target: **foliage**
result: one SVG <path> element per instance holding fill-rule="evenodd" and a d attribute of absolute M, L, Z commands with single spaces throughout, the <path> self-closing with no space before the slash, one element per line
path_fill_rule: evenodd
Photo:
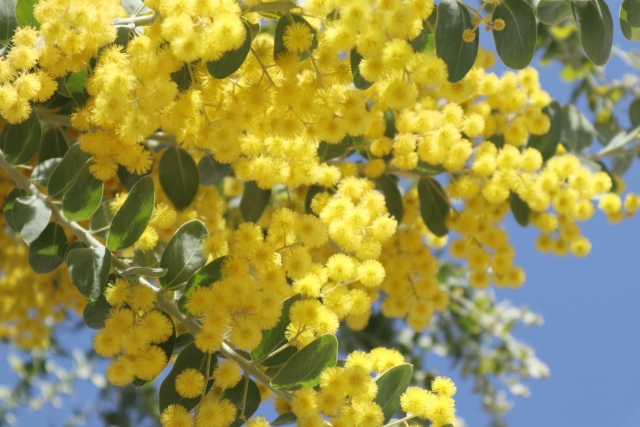
<path fill-rule="evenodd" d="M 539 316 L 496 300 L 488 286 L 518 288 L 527 280 L 503 224 L 510 210 L 519 224 L 540 230 L 535 245 L 541 252 L 585 257 L 592 247 L 577 223 L 590 220 L 598 206 L 613 224 L 633 215 L 640 206 L 640 196 L 625 191 L 621 178 L 639 151 L 640 97 L 630 104 L 630 128 L 622 129 L 612 107 L 638 94 L 635 81 L 609 79 L 600 68 L 614 52 L 636 68 L 640 61 L 634 54 L 612 50 L 613 17 L 605 1 L 493 0 L 474 6 L 455 0 L 305 1 L 303 7 L 291 1 L 101 0 L 98 7 L 83 0 L 0 0 L 0 193 L 4 210 L 0 220 L 0 338 L 30 352 L 35 362 L 16 361 L 13 366 L 22 375 L 14 396 L 3 400 L 2 415 L 31 400 L 25 391 L 47 374 L 42 354 L 63 354 L 56 345 L 55 327 L 75 311 L 95 333 L 91 357 L 108 358 L 101 398 L 121 396 L 119 406 L 100 412 L 105 424 L 129 425 L 149 421 L 167 426 L 264 427 L 270 424 L 253 413 L 271 398 L 280 416 L 270 425 L 331 426 L 456 425 L 453 383 L 424 367 L 424 353 L 434 351 L 449 356 L 465 376 L 471 376 L 497 426 L 509 406 L 501 391 L 527 395 L 522 379 L 546 377 L 547 367 L 510 333 L 515 323 L 540 324 Z M 559 61 L 564 79 L 576 81 L 573 101 L 584 94 L 595 117 L 594 124 L 571 103 L 562 106 L 540 87 L 537 71 L 528 67 L 538 49 L 544 62 Z M 622 34 L 630 40 L 640 39 L 640 10 L 635 1 L 625 0 L 619 13 Z M 499 76 L 490 71 L 496 56 L 480 47 L 481 27 L 492 33 L 498 58 L 513 70 Z M 59 376 L 56 386 L 65 391 L 72 376 Z M 454 265 L 445 260 L 443 248 L 459 263 Z"/>

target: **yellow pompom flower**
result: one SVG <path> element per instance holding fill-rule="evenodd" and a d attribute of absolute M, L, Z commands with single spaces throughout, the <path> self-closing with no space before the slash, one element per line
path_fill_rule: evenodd
<path fill-rule="evenodd" d="M 193 398 L 199 396 L 205 388 L 205 379 L 203 374 L 199 371 L 193 368 L 189 368 L 184 370 L 175 377 L 175 389 L 180 396 L 187 398 Z"/>
<path fill-rule="evenodd" d="M 127 300 L 130 296 L 131 288 L 131 284 L 127 280 L 121 279 L 116 279 L 115 282 L 108 284 L 105 290 L 104 295 L 106 299 L 109 304 L 116 307 L 120 307 L 126 304 Z"/>
<path fill-rule="evenodd" d="M 291 407 L 294 414 L 298 417 L 303 419 L 311 417 L 317 413 L 316 391 L 312 388 L 304 388 L 295 392 L 295 393 L 291 401 Z"/>
<path fill-rule="evenodd" d="M 126 356 L 119 356 L 109 364 L 106 370 L 106 376 L 108 381 L 112 384 L 119 386 L 123 386 L 132 380 L 135 373 L 135 367 Z"/>
<path fill-rule="evenodd" d="M 455 394 L 457 389 L 455 385 L 451 379 L 444 377 L 438 376 L 432 381 L 431 386 L 431 390 L 441 396 L 451 397 Z"/>
<path fill-rule="evenodd" d="M 252 417 L 246 422 L 246 426 L 249 427 L 270 427 L 270 423 L 263 417 Z"/>
<path fill-rule="evenodd" d="M 161 423 L 163 427 L 193 427 L 193 420 L 191 416 L 184 406 L 177 404 L 171 404 L 163 410 L 160 419 Z"/>
<path fill-rule="evenodd" d="M 216 386 L 225 389 L 234 387 L 239 382 L 242 377 L 241 369 L 238 363 L 232 360 L 224 359 L 223 360 L 219 360 L 218 365 L 213 372 L 213 376 Z"/>
<path fill-rule="evenodd" d="M 147 311 L 153 308 L 155 305 L 157 298 L 155 291 L 151 287 L 144 285 L 137 285 L 132 287 L 128 296 L 127 302 L 131 307 L 135 311 Z"/>
<path fill-rule="evenodd" d="M 284 44 L 287 50 L 298 53 L 308 50 L 312 44 L 314 36 L 309 26 L 301 22 L 293 22 L 286 27 L 283 37 Z"/>

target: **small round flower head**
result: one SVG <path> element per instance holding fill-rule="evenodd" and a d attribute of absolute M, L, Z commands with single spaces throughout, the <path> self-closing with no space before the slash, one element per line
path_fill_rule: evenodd
<path fill-rule="evenodd" d="M 431 390 L 441 396 L 451 397 L 455 394 L 457 389 L 455 385 L 451 379 L 445 377 L 437 376 L 432 382 L 431 386 Z"/>
<path fill-rule="evenodd" d="M 199 396 L 205 388 L 205 379 L 203 374 L 199 371 L 193 368 L 189 368 L 184 370 L 175 377 L 175 389 L 180 396 L 187 398 L 193 398 Z"/>
<path fill-rule="evenodd" d="M 119 356 L 111 362 L 107 368 L 106 373 L 107 378 L 110 383 L 119 386 L 123 386 L 127 384 L 133 378 L 135 371 L 133 364 L 129 361 L 127 357 L 123 356 Z"/>
<path fill-rule="evenodd" d="M 115 282 L 109 283 L 105 290 L 104 295 L 108 303 L 116 307 L 120 307 L 126 304 L 126 302 L 130 295 L 131 287 L 131 283 L 124 279 L 116 279 Z"/>
<path fill-rule="evenodd" d="M 237 362 L 232 360 L 224 359 L 223 360 L 219 360 L 218 365 L 213 372 L 213 376 L 216 382 L 216 386 L 225 389 L 234 387 L 240 380 L 242 376 L 241 369 Z"/>
<path fill-rule="evenodd" d="M 163 427 L 193 427 L 193 420 L 191 416 L 184 406 L 177 404 L 171 404 L 163 410 L 160 419 L 161 423 Z"/>
<path fill-rule="evenodd" d="M 137 377 L 143 380 L 151 380 L 157 376 L 164 368 L 168 362 L 166 354 L 161 348 L 155 345 L 150 345 L 147 350 L 136 358 L 136 367 L 135 371 Z"/>
<path fill-rule="evenodd" d="M 312 388 L 303 388 L 303 389 L 296 391 L 291 401 L 291 406 L 292 410 L 296 416 L 303 419 L 311 417 L 317 413 L 316 391 Z"/>
<path fill-rule="evenodd" d="M 144 285 L 137 285 L 132 287 L 127 301 L 128 303 L 134 311 L 147 311 L 153 308 L 156 302 L 157 296 L 155 292 L 151 287 Z"/>
<path fill-rule="evenodd" d="M 263 417 L 252 417 L 247 421 L 246 426 L 249 427 L 270 427 L 270 423 Z"/>
<path fill-rule="evenodd" d="M 303 52 L 310 48 L 312 44 L 314 36 L 309 26 L 301 22 L 293 22 L 286 27 L 283 37 L 283 39 L 286 49 L 293 52 Z"/>
<path fill-rule="evenodd" d="M 204 400 L 199 406 L 196 415 L 196 424 L 200 427 L 225 427 L 230 425 L 236 417 L 237 410 L 234 404 L 225 398 L 218 401 L 213 393 L 208 393 Z"/>

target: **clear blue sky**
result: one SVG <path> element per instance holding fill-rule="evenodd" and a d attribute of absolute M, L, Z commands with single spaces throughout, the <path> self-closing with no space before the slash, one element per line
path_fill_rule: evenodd
<path fill-rule="evenodd" d="M 544 316 L 544 327 L 517 330 L 516 336 L 535 347 L 538 357 L 550 366 L 551 374 L 548 379 L 529 381 L 532 393 L 529 399 L 515 399 L 516 406 L 506 417 L 512 427 L 599 426 L 640 427 L 640 336 L 638 329 L 640 322 L 640 279 L 638 275 L 639 256 L 640 216 L 615 225 L 608 224 L 602 214 L 597 214 L 595 218 L 582 225 L 583 234 L 591 240 L 594 249 L 587 258 L 577 259 L 570 256 L 563 258 L 538 253 L 532 245 L 537 232 L 531 228 L 523 229 L 510 219 L 506 225 L 517 252 L 516 262 L 527 271 L 527 282 L 521 289 L 497 291 L 499 298 L 509 299 L 518 305 L 525 304 Z M 489 418 L 482 411 L 479 398 L 471 392 L 472 384 L 452 374 L 458 383 L 460 392 L 457 398 L 458 411 L 471 427 L 487 425 Z M 558 79 L 558 66 L 539 70 L 543 87 L 562 103 L 568 101 L 571 85 Z M 35 414 L 21 411 L 18 426 L 61 425 L 68 410 L 49 409 Z M 617 16 L 621 0 L 608 1 L 616 26 L 614 44 L 624 49 L 639 48 L 625 40 L 621 35 Z M 0 344 L 0 385 L 5 385 L 15 378 L 6 365 L 7 346 Z M 640 192 L 640 167 L 635 164 L 625 177 L 629 190 Z M 608 73 L 616 77 L 629 70 L 620 60 L 614 59 L 605 67 Z M 78 384 L 82 397 L 95 395 L 88 383 L 84 381 Z M 90 335 L 86 330 L 82 335 L 88 346 Z M 490 34 L 484 33 L 480 36 L 490 41 Z M 79 403 L 84 399 L 71 399 Z"/>

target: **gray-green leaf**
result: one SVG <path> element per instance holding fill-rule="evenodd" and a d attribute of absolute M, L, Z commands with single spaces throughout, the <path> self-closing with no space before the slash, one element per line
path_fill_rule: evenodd
<path fill-rule="evenodd" d="M 420 210 L 423 221 L 429 230 L 435 235 L 439 237 L 443 237 L 448 233 L 448 229 L 446 225 L 446 220 L 450 207 L 449 199 L 440 184 L 432 178 L 426 177 L 422 177 L 418 183 L 418 193 L 420 205 Z"/>
<path fill-rule="evenodd" d="M 98 298 L 102 293 L 108 278 L 111 264 L 111 252 L 104 246 L 99 248 L 85 248 L 73 249 L 68 253 L 66 262 L 67 262 L 70 279 L 73 284 L 84 297 L 91 299 Z"/>
<path fill-rule="evenodd" d="M 262 215 L 269 201 L 271 193 L 271 190 L 260 189 L 255 181 L 249 181 L 244 183 L 244 188 L 239 207 L 242 216 L 245 221 L 257 223 Z"/>
<path fill-rule="evenodd" d="M 12 210 L 12 219 L 16 230 L 27 244 L 29 244 L 38 238 L 47 225 L 51 215 L 51 211 L 44 201 L 32 196 L 20 197 L 15 200 Z"/>
<path fill-rule="evenodd" d="M 73 184 L 77 178 L 85 164 L 89 161 L 90 155 L 80 150 L 80 144 L 76 143 L 66 152 L 62 160 L 54 170 L 49 179 L 48 186 L 48 193 L 50 197 L 57 199 L 62 199 L 68 190 Z"/>
<path fill-rule="evenodd" d="M 49 179 L 53 171 L 62 160 L 62 158 L 52 158 L 46 160 L 35 167 L 33 171 L 30 179 L 34 184 L 46 187 L 48 184 Z"/>
<path fill-rule="evenodd" d="M 355 47 L 351 50 L 350 57 L 350 62 L 353 79 L 354 85 L 357 89 L 363 90 L 367 89 L 373 85 L 373 83 L 367 80 L 360 74 L 359 65 L 363 58 L 359 53 Z"/>
<path fill-rule="evenodd" d="M 18 0 L 15 7 L 15 13 L 17 22 L 19 26 L 32 26 L 37 29 L 41 29 L 40 28 L 39 22 L 35 19 L 34 14 L 34 7 L 38 4 L 39 0 Z"/>
<path fill-rule="evenodd" d="M 34 108 L 28 119 L 21 123 L 16 125 L 10 124 L 7 125 L 8 129 L 4 134 L 4 155 L 8 162 L 14 165 L 26 164 L 31 160 L 38 150 L 40 144 L 41 134 L 41 125 Z"/>
<path fill-rule="evenodd" d="M 207 230 L 203 223 L 197 220 L 192 220 L 182 225 L 176 232 L 169 242 L 162 256 L 160 267 L 168 270 L 166 275 L 160 278 L 159 281 L 162 287 L 168 287 L 186 282 L 190 278 L 193 273 L 205 264 L 206 259 L 201 252 L 201 243 L 208 234 Z"/>
<path fill-rule="evenodd" d="M 528 226 L 530 215 L 531 210 L 528 204 L 524 201 L 521 198 L 517 193 L 511 192 L 510 195 L 510 206 L 513 214 L 518 224 L 524 227 Z"/>
<path fill-rule="evenodd" d="M 243 18 L 243 23 L 245 27 L 246 33 L 245 39 L 242 45 L 238 49 L 226 52 L 219 60 L 207 62 L 207 68 L 212 77 L 219 79 L 223 79 L 229 76 L 238 70 L 244 62 L 250 50 L 253 37 L 252 36 L 252 31 L 246 19 Z"/>
<path fill-rule="evenodd" d="M 518 69 L 523 69 L 531 62 L 536 48 L 537 30 L 537 24 L 535 14 L 530 4 L 525 0 L 504 0 L 495 7 L 492 15 L 492 19 L 503 19 L 505 23 L 504 29 L 500 31 L 493 30 L 493 35 L 497 53 L 505 65 L 511 68 Z"/>
<path fill-rule="evenodd" d="M 245 418 L 247 419 L 256 412 L 261 402 L 261 397 L 259 389 L 253 380 L 248 379 L 248 382 L 245 394 L 245 380 L 243 377 L 237 385 L 232 388 L 223 391 L 220 397 L 221 399 L 225 398 L 232 402 L 237 409 L 236 420 L 228 427 L 239 427 L 246 422 L 239 416 L 242 415 L 243 403 L 244 401 L 244 409 L 243 413 Z"/>
<path fill-rule="evenodd" d="M 251 351 L 251 358 L 255 361 L 262 359 L 277 349 L 286 344 L 285 331 L 290 322 L 289 312 L 293 303 L 299 300 L 299 295 L 294 296 L 286 299 L 283 304 L 282 313 L 281 317 L 277 325 L 271 329 L 263 333 L 263 337 L 259 346 L 255 349 Z M 296 352 L 295 348 L 289 347 L 270 358 L 262 361 L 260 364 L 264 366 L 280 366 L 287 362 L 292 355 Z"/>
<path fill-rule="evenodd" d="M 479 43 L 479 31 L 476 27 L 475 33 L 476 35 L 474 40 L 466 43 L 463 39 L 463 34 L 466 29 L 472 30 L 473 26 L 471 22 L 472 15 L 466 8 L 455 0 L 442 0 L 437 8 L 438 17 L 436 28 L 436 48 L 437 56 L 441 58 L 447 64 L 449 76 L 448 77 L 449 82 L 454 83 L 459 81 L 465 77 L 474 64 L 477 55 Z"/>
<path fill-rule="evenodd" d="M 378 190 L 382 192 L 385 198 L 385 203 L 388 211 L 396 220 L 399 225 L 402 221 L 404 211 L 402 195 L 398 187 L 397 181 L 387 174 L 384 174 L 374 180 Z"/>
<path fill-rule="evenodd" d="M 326 368 L 336 366 L 337 358 L 338 343 L 335 335 L 329 334 L 325 334 L 315 340 L 300 350 L 291 357 L 271 382 L 271 386 L 277 390 L 295 390 L 301 388 L 315 387 L 319 382 L 321 372 Z"/>
<path fill-rule="evenodd" d="M 89 219 L 98 208 L 101 202 L 104 185 L 103 182 L 95 178 L 89 170 L 89 162 L 87 162 L 72 185 L 64 196 L 62 204 L 62 209 L 65 217 L 71 221 L 80 221 Z"/>
<path fill-rule="evenodd" d="M 176 209 L 182 210 L 188 207 L 194 199 L 198 190 L 200 178 L 197 166 L 195 162 L 188 152 L 181 148 L 176 146 L 172 146 L 165 150 L 159 162 L 159 180 L 163 190 Z"/>
<path fill-rule="evenodd" d="M 185 315 L 190 315 L 190 313 L 186 306 L 187 299 L 191 293 L 197 288 L 201 286 L 209 286 L 222 278 L 221 269 L 222 263 L 225 261 L 226 257 L 220 257 L 196 271 L 189 279 L 178 301 L 178 307 Z"/>
<path fill-rule="evenodd" d="M 584 50 L 588 58 L 596 65 L 603 65 L 608 61 L 611 51 L 613 39 L 613 21 L 608 7 L 604 0 L 589 0 L 585 1 L 572 1 L 571 5 L 581 42 Z"/>
<path fill-rule="evenodd" d="M 15 11 L 15 0 L 0 0 L 0 42 L 4 44 L 13 36 L 14 31 L 18 25 L 16 18 Z"/>
<path fill-rule="evenodd" d="M 67 237 L 63 228 L 55 222 L 50 222 L 45 228 L 38 238 L 33 241 L 29 248 L 28 263 L 36 273 L 43 274 L 53 271 L 64 262 L 64 256 L 68 245 L 67 241 Z"/>
<path fill-rule="evenodd" d="M 555 25 L 565 20 L 570 18 L 572 14 L 569 2 L 565 0 L 541 0 L 538 4 L 536 9 L 538 18 L 540 21 L 547 25 Z"/>
<path fill-rule="evenodd" d="M 20 188 L 14 188 L 7 196 L 3 208 L 3 212 L 5 219 L 5 223 L 13 230 L 18 231 L 13 221 L 13 208 L 16 200 L 20 197 L 24 197 L 28 196 L 28 193 Z"/>
<path fill-rule="evenodd" d="M 202 157 L 198 163 L 197 167 L 199 172 L 200 182 L 201 185 L 216 185 L 231 172 L 231 164 L 222 164 L 216 161 L 213 156 L 207 154 Z"/>
<path fill-rule="evenodd" d="M 619 16 L 621 29 L 623 34 L 628 40 L 635 41 L 640 40 L 640 0 L 624 0 L 621 6 Z"/>
<path fill-rule="evenodd" d="M 115 214 L 111 223 L 107 240 L 107 247 L 112 250 L 119 250 L 127 248 L 134 244 L 144 232 L 148 225 L 152 214 L 154 203 L 154 187 L 152 177 L 146 176 L 138 181 L 133 187 L 124 203 Z"/>
<path fill-rule="evenodd" d="M 389 422 L 400 406 L 400 396 L 404 393 L 410 382 L 412 377 L 413 371 L 412 365 L 406 363 L 394 367 L 383 373 L 376 381 L 378 388 L 378 393 L 374 401 L 382 408 L 384 415 L 384 424 Z"/>

